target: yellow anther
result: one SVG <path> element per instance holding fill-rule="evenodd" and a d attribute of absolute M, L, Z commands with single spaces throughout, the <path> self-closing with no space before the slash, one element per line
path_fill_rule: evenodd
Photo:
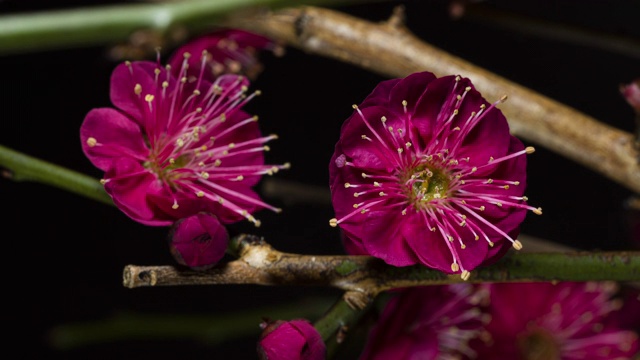
<path fill-rule="evenodd" d="M 454 272 L 458 272 L 459 270 L 459 265 L 455 262 L 451 264 L 451 270 Z"/>
<path fill-rule="evenodd" d="M 523 247 L 522 243 L 518 240 L 515 240 L 512 245 L 514 249 L 519 250 L 521 250 Z"/>
<path fill-rule="evenodd" d="M 145 97 L 145 101 L 150 103 L 151 102 L 154 100 L 154 95 L 150 94 L 147 94 Z"/>
<path fill-rule="evenodd" d="M 93 147 L 97 145 L 97 140 L 95 138 L 91 137 L 89 137 L 86 141 L 86 142 L 89 147 Z"/>
<path fill-rule="evenodd" d="M 528 154 L 531 154 L 535 152 L 535 148 L 531 146 L 525 148 L 525 152 Z"/>
<path fill-rule="evenodd" d="M 470 277 L 470 272 L 466 270 L 464 270 L 461 274 L 461 278 L 463 281 L 467 281 Z"/>
<path fill-rule="evenodd" d="M 336 227 L 338 224 L 338 222 L 336 218 L 331 218 L 333 219 L 330 219 L 329 223 L 331 227 Z"/>
<path fill-rule="evenodd" d="M 539 208 L 532 210 L 535 214 L 540 215 L 542 215 L 542 210 L 539 206 Z"/>
<path fill-rule="evenodd" d="M 140 95 L 142 91 L 142 88 L 140 84 L 136 84 L 134 87 L 134 92 L 136 95 Z"/>
<path fill-rule="evenodd" d="M 204 192 L 202 191 L 198 191 L 196 194 L 197 197 L 204 197 Z"/>

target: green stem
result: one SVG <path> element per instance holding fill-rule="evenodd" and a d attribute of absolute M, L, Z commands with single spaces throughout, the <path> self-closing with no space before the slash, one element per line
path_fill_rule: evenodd
<path fill-rule="evenodd" d="M 103 185 L 96 179 L 81 173 L 35 158 L 0 145 L 0 166 L 10 170 L 3 175 L 15 181 L 32 181 L 41 183 L 72 192 L 104 203 L 114 205 L 111 199 L 105 191 Z"/>
<path fill-rule="evenodd" d="M 370 304 L 363 309 L 352 308 L 344 298 L 340 298 L 327 312 L 324 316 L 317 320 L 313 325 L 320 334 L 327 347 L 327 359 L 331 359 L 343 341 L 344 337 L 348 335 L 349 329 L 354 329 L 359 321 L 372 305 Z"/>
<path fill-rule="evenodd" d="M 105 6 L 97 6 L 65 10 L 47 11 L 0 16 L 0 55 L 49 49 L 69 48 L 76 46 L 97 45 L 124 41 L 135 31 L 143 29 L 152 30 L 164 35 L 179 27 L 193 31 L 200 31 L 213 26 L 222 16 L 238 10 L 259 7 L 275 7 L 291 5 L 314 4 L 325 4 L 339 2 L 335 0 L 296 1 L 288 0 L 184 0 L 180 1 L 159 2 L 144 4 L 125 4 Z M 349 2 L 345 0 L 341 3 Z"/>
<path fill-rule="evenodd" d="M 107 319 L 96 321 L 64 324 L 54 327 L 49 333 L 49 342 L 54 348 L 66 350 L 96 344 L 103 344 L 116 341 L 131 340 L 150 340 L 159 341 L 169 339 L 190 339 L 213 345 L 233 339 L 250 336 L 255 337 L 257 342 L 260 332 L 259 325 L 265 316 L 273 319 L 314 318 L 319 317 L 332 301 L 329 297 L 297 300 L 294 306 L 288 304 L 249 309 L 228 313 L 214 315 L 208 314 L 187 315 L 181 314 L 153 314 L 121 313 Z"/>

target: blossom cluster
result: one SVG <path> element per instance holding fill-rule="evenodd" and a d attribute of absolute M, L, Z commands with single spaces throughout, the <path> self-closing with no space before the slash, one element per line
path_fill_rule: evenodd
<path fill-rule="evenodd" d="M 474 285 L 465 283 L 452 285 L 405 289 L 396 294 L 386 305 L 380 319 L 371 332 L 361 359 L 494 359 L 499 358 L 515 360 L 551 359 L 631 359 L 638 350 L 638 331 L 640 327 L 640 298 L 637 293 L 623 301 L 614 297 L 618 290 L 615 283 L 603 282 L 590 282 L 584 283 L 562 282 L 557 284 L 545 283 L 499 283 Z M 628 317 L 633 310 L 636 316 Z"/>
<path fill-rule="evenodd" d="M 340 228 L 345 251 L 353 255 L 371 255 L 397 267 L 419 264 L 468 279 L 472 270 L 498 261 L 511 248 L 519 250 L 524 246 L 517 238 L 527 210 L 540 215 L 542 209 L 529 205 L 526 190 L 526 155 L 535 152 L 511 134 L 507 120 L 498 107 L 506 97 L 489 104 L 468 79 L 458 75 L 438 77 L 427 71 L 380 83 L 343 124 L 329 167 L 329 184 L 335 216 L 329 225 Z M 222 260 L 230 237 L 224 225 L 245 219 L 259 226 L 255 213 L 265 208 L 280 213 L 281 209 L 264 202 L 253 188 L 262 177 L 289 168 L 289 164 L 265 165 L 264 153 L 277 135 L 262 135 L 255 117 L 242 108 L 260 92 L 249 92 L 250 82 L 262 69 L 255 55 L 260 50 L 281 51 L 271 40 L 244 31 L 224 30 L 199 39 L 178 49 L 164 66 L 158 61 L 123 62 L 112 72 L 110 97 L 114 107 L 93 109 L 86 116 L 80 130 L 82 149 L 90 161 L 105 174 L 101 182 L 117 207 L 133 220 L 148 226 L 170 226 L 169 248 L 177 263 L 198 270 L 208 269 Z M 465 284 L 395 289 L 368 337 L 360 359 L 494 359 L 496 354 L 509 359 L 627 359 L 638 350 L 639 298 L 626 299 L 624 311 L 634 316 L 621 317 L 621 302 L 613 298 L 619 288 L 613 283 L 565 283 Z M 308 320 L 264 321 L 257 349 L 260 359 L 324 359 L 327 350 L 321 335 Z M 620 88 L 630 105 L 638 107 L 638 82 Z"/>

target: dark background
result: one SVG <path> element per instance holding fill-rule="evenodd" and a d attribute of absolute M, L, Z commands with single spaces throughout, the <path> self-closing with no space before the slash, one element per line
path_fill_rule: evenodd
<path fill-rule="evenodd" d="M 241 286 L 191 287 L 125 289 L 120 276 L 126 264 L 151 265 L 175 264 L 165 243 L 166 229 L 146 227 L 132 221 L 115 208 L 38 183 L 19 183 L 0 178 L 4 256 L 4 329 L 10 334 L 5 351 L 19 358 L 111 359 L 116 358 L 156 359 L 173 358 L 254 358 L 260 318 L 256 318 L 253 334 L 213 345 L 194 338 L 103 342 L 65 350 L 54 347 L 50 341 L 53 328 L 70 324 L 99 322 L 123 313 L 154 315 L 180 314 L 209 316 L 282 304 L 295 305 L 313 297 L 337 297 L 340 292 L 324 288 Z M 453 19 L 448 12 L 449 1 L 378 1 L 334 8 L 373 21 L 385 20 L 399 3 L 406 7 L 407 27 L 425 41 L 626 131 L 634 131 L 633 111 L 619 93 L 618 86 L 640 77 L 639 57 L 585 44 L 565 41 L 558 36 L 539 36 L 522 29 L 508 29 L 472 16 Z M 0 144 L 31 155 L 99 178 L 102 174 L 85 159 L 79 144 L 79 126 L 91 108 L 111 106 L 108 95 L 110 74 L 117 62 L 109 58 L 109 47 L 98 46 L 0 56 L 1 85 Z M 269 163 L 292 162 L 292 169 L 278 173 L 274 179 L 301 182 L 328 191 L 328 164 L 342 121 L 351 114 L 351 104 L 360 102 L 383 77 L 348 64 L 287 48 L 285 57 L 262 56 L 265 70 L 252 85 L 264 94 L 250 103 L 248 109 L 261 117 L 262 132 L 279 134 L 266 158 Z M 633 193 L 605 177 L 532 143 L 538 150 L 528 157 L 528 192 L 531 204 L 544 208 L 544 216 L 529 215 L 522 225 L 522 233 L 585 250 L 639 249 L 630 226 L 633 215 L 623 205 Z M 283 214 L 259 213 L 263 226 L 257 229 L 244 223 L 229 226 L 231 234 L 245 232 L 262 236 L 278 250 L 308 254 L 343 254 L 337 230 L 327 226 L 333 211 L 328 203 L 286 202 L 282 197 L 265 195 L 266 201 L 284 207 Z M 607 33 L 640 39 L 640 2 L 636 1 L 570 1 L 482 1 L 473 5 Z M 0 14 L 88 5 L 83 1 L 0 1 Z"/>

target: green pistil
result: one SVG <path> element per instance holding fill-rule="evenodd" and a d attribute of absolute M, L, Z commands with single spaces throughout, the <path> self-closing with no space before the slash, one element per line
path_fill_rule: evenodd
<path fill-rule="evenodd" d="M 416 210 L 420 210 L 426 208 L 435 199 L 442 199 L 446 198 L 450 185 L 451 179 L 446 173 L 439 169 L 426 165 L 420 165 L 407 174 L 405 182 L 409 185 L 408 196 L 411 203 L 415 206 Z"/>

